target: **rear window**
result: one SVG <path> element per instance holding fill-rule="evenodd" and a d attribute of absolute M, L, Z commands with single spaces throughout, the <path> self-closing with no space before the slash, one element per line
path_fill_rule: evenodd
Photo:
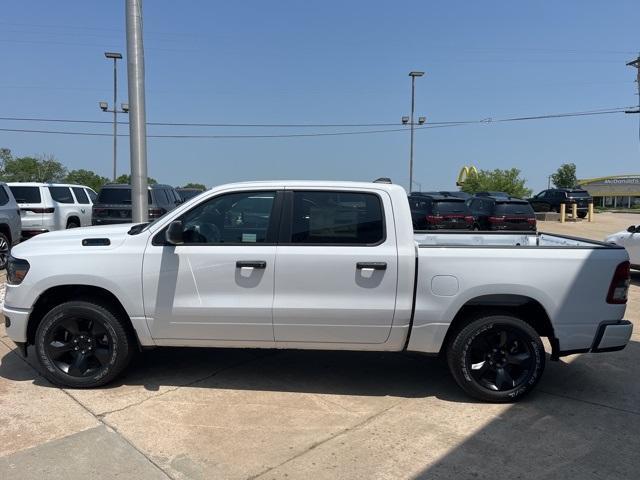
<path fill-rule="evenodd" d="M 98 195 L 96 203 L 109 204 L 131 204 L 131 188 L 102 188 Z M 148 192 L 148 203 L 151 204 L 153 203 L 150 192 Z"/>
<path fill-rule="evenodd" d="M 574 192 L 570 192 L 567 194 L 571 197 L 578 198 L 585 198 L 590 196 L 588 192 L 589 191 L 572 191 Z"/>
<path fill-rule="evenodd" d="M 65 203 L 70 204 L 74 203 L 74 199 L 72 195 L 69 187 L 48 187 L 53 200 L 59 203 Z"/>
<path fill-rule="evenodd" d="M 434 201 L 434 205 L 433 212 L 436 214 L 469 214 L 469 209 L 464 201 L 452 201 L 448 200 L 446 201 Z"/>
<path fill-rule="evenodd" d="M 17 203 L 23 203 L 21 204 L 32 203 L 41 203 L 40 188 L 36 186 L 10 186 L 10 189 Z"/>
<path fill-rule="evenodd" d="M 498 215 L 529 215 L 534 216 L 534 212 L 530 204 L 526 202 L 517 203 L 512 202 L 508 203 L 496 203 L 495 214 Z"/>

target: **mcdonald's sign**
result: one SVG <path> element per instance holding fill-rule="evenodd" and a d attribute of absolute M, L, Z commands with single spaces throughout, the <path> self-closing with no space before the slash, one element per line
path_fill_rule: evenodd
<path fill-rule="evenodd" d="M 474 166 L 463 166 L 460 171 L 457 178 L 456 185 L 462 187 L 469 176 L 477 176 L 478 172 L 477 168 Z"/>

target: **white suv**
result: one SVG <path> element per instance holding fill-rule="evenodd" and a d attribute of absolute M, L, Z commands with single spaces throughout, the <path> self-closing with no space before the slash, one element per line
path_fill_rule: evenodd
<path fill-rule="evenodd" d="M 56 184 L 28 182 L 7 183 L 20 209 L 22 224 L 22 237 L 27 238 L 45 232 L 91 225 L 92 204 L 97 196 L 95 191 L 86 186 L 67 184 Z"/>

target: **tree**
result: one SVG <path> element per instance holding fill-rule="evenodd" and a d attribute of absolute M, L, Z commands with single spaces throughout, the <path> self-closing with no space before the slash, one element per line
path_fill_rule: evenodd
<path fill-rule="evenodd" d="M 68 183 L 76 184 L 90 187 L 97 192 L 104 184 L 109 182 L 109 179 L 101 176 L 92 171 L 84 169 L 77 169 L 69 172 L 65 180 Z"/>
<path fill-rule="evenodd" d="M 67 172 L 66 168 L 51 155 L 41 155 L 36 157 L 30 157 L 10 158 L 5 156 L 4 161 L 4 168 L 2 174 L 3 180 L 7 182 L 26 182 L 30 181 L 37 182 L 61 182 L 66 176 Z"/>
<path fill-rule="evenodd" d="M 203 190 L 203 191 L 207 189 L 205 185 L 203 184 L 190 182 L 179 188 L 191 188 L 196 189 Z"/>
<path fill-rule="evenodd" d="M 115 183 L 126 184 L 130 184 L 131 182 L 131 175 L 129 174 L 125 174 L 118 176 L 115 181 Z M 148 184 L 152 185 L 158 183 L 154 178 L 150 177 L 148 177 L 147 182 L 148 180 Z"/>
<path fill-rule="evenodd" d="M 576 170 L 576 165 L 573 163 L 566 164 L 562 164 L 555 173 L 551 175 L 552 182 L 556 188 L 571 188 L 575 187 L 577 183 Z"/>
<path fill-rule="evenodd" d="M 520 177 L 520 170 L 516 168 L 506 170 L 496 169 L 492 171 L 486 170 L 480 170 L 477 175 L 472 175 L 467 178 L 462 189 L 465 192 L 472 194 L 481 191 L 498 191 L 505 192 L 512 196 L 520 198 L 526 198 L 531 195 L 532 190 L 525 187 L 526 180 Z"/>

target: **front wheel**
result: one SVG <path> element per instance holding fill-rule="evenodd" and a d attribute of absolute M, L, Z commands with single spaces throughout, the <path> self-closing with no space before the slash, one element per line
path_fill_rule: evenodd
<path fill-rule="evenodd" d="M 470 395 L 481 400 L 492 402 L 512 402 L 518 400 L 530 392 L 538 382 L 544 370 L 545 362 L 545 354 L 542 342 L 538 334 L 529 324 L 518 318 L 505 315 L 487 315 L 474 320 L 455 334 L 448 347 L 447 360 L 449 368 L 458 385 Z"/>
<path fill-rule="evenodd" d="M 8 260 L 9 253 L 11 248 L 10 241 L 4 233 L 0 233 L 0 269 L 6 268 Z"/>
<path fill-rule="evenodd" d="M 134 350 L 132 339 L 120 318 L 107 307 L 87 301 L 70 301 L 55 307 L 46 314 L 36 330 L 35 344 L 38 361 L 43 368 L 45 377 L 57 385 L 79 388 L 89 388 L 103 385 L 115 379 L 128 365 Z"/>

